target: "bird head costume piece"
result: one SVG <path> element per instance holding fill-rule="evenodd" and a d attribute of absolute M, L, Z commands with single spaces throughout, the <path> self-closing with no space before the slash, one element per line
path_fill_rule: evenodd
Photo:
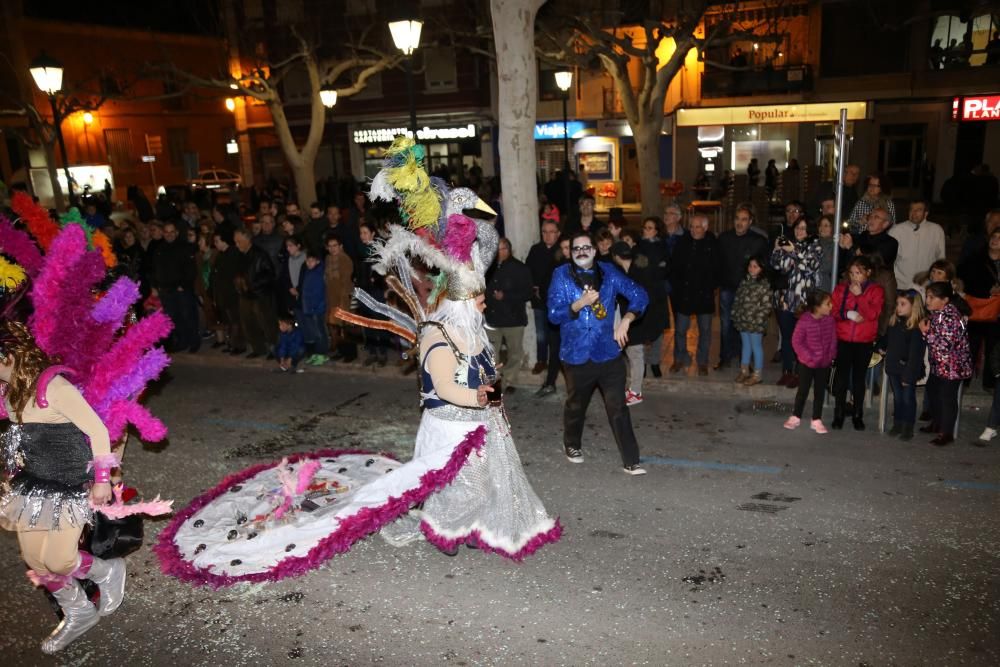
<path fill-rule="evenodd" d="M 417 261 L 432 270 L 434 287 L 426 302 L 433 305 L 441 296 L 455 302 L 474 298 L 485 291 L 485 273 L 497 251 L 499 239 L 493 224 L 464 215 L 464 210 L 477 209 L 496 217 L 495 212 L 468 188 L 451 188 L 441 179 L 429 176 L 424 166 L 425 150 L 410 138 L 400 137 L 386 150 L 383 167 L 372 181 L 369 194 L 370 199 L 398 203 L 405 226 L 392 225 L 389 239 L 381 244 L 373 260 L 375 270 L 387 277 L 387 283 L 408 306 L 412 317 L 392 307 L 377 302 L 360 289 L 355 290 L 355 297 L 370 309 L 390 319 L 388 323 L 338 311 L 345 320 L 364 326 L 386 329 L 413 342 L 416 338 L 418 321 L 426 320 L 426 313 L 411 282 L 418 274 L 413 262 Z"/>

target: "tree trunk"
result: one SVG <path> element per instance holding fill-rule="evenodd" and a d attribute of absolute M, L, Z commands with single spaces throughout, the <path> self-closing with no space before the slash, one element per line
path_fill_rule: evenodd
<path fill-rule="evenodd" d="M 43 139 L 42 144 L 44 148 L 47 172 L 51 182 L 54 204 L 55 209 L 61 213 L 67 210 L 62 190 L 58 178 L 58 171 L 56 165 L 54 148 L 52 144 L 47 142 Z"/>
<path fill-rule="evenodd" d="M 534 46 L 534 28 L 535 14 L 545 0 L 491 0 L 490 4 L 495 43 L 498 85 L 498 108 L 500 173 L 503 197 L 505 232 L 511 243 L 514 256 L 524 260 L 531 245 L 539 240 L 538 207 L 534 126 L 536 118 L 537 70 Z M 526 344 L 526 350 L 534 347 Z"/>
<path fill-rule="evenodd" d="M 662 215 L 662 201 L 659 188 L 660 162 L 660 136 L 663 119 L 661 113 L 658 117 L 650 118 L 644 118 L 637 126 L 632 128 L 636 147 L 640 181 L 642 217 Z"/>
<path fill-rule="evenodd" d="M 308 207 L 311 203 L 316 201 L 315 160 L 318 147 L 307 144 L 301 152 L 297 148 L 290 130 L 286 116 L 280 100 L 272 100 L 267 103 L 272 116 L 280 144 L 293 175 L 296 188 L 296 202 L 303 208 Z"/>

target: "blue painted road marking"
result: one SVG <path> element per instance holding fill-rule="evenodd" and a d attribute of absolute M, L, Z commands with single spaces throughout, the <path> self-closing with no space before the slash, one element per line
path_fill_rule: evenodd
<path fill-rule="evenodd" d="M 1000 491 L 1000 484 L 981 482 L 975 482 L 951 480 L 947 480 L 942 482 L 943 485 L 954 488 L 967 489 L 983 490 Z"/>
<path fill-rule="evenodd" d="M 689 468 L 698 468 L 739 472 L 770 474 L 777 474 L 782 471 L 782 467 L 774 466 L 743 464 L 732 464 L 709 461 L 698 461 L 655 456 L 641 457 L 641 462 L 662 465 L 668 465 Z"/>

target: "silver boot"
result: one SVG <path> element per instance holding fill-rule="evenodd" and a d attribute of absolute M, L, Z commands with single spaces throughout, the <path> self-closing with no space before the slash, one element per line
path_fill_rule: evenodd
<path fill-rule="evenodd" d="M 99 623 L 100 617 L 97 610 L 87 597 L 79 582 L 74 579 L 68 579 L 67 584 L 62 588 L 52 593 L 59 604 L 64 614 L 64 618 L 48 638 L 43 641 L 41 647 L 42 653 L 53 654 L 61 650 Z"/>
<path fill-rule="evenodd" d="M 98 585 L 100 592 L 100 596 L 98 608 L 100 616 L 108 616 L 122 604 L 126 580 L 126 569 L 124 560 L 120 558 L 105 560 L 94 557 L 88 573 L 84 576 Z"/>

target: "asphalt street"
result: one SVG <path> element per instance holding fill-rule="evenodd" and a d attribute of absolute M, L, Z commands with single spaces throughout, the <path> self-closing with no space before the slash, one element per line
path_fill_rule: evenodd
<path fill-rule="evenodd" d="M 163 576 L 149 547 L 166 521 L 147 521 L 146 546 L 128 559 L 129 581 L 125 605 L 55 659 L 44 657 L 37 647 L 56 621 L 43 595 L 28 584 L 12 533 L 0 534 L 0 652 L 6 665 L 742 665 L 999 665 L 1000 656 L 1000 449 L 969 446 L 983 425 L 985 411 L 967 411 L 958 443 L 939 450 L 920 437 L 907 444 L 872 432 L 847 430 L 819 437 L 804 427 L 792 433 L 781 428 L 790 406 L 733 392 L 720 382 L 718 391 L 693 394 L 647 387 L 646 401 L 631 410 L 649 475 L 624 476 L 599 397 L 591 404 L 582 465 L 568 463 L 561 450 L 561 394 L 539 400 L 523 389 L 508 399 L 508 412 L 526 473 L 548 508 L 566 526 L 563 539 L 520 564 L 468 549 L 451 559 L 424 542 L 395 549 L 375 535 L 303 577 L 211 591 Z M 324 369 L 292 376 L 203 354 L 179 358 L 148 403 L 172 430 L 168 443 L 131 447 L 126 456 L 127 477 L 144 495 L 174 498 L 178 509 L 233 471 L 294 452 L 324 447 L 362 447 L 408 458 L 419 418 L 414 379 Z"/>

